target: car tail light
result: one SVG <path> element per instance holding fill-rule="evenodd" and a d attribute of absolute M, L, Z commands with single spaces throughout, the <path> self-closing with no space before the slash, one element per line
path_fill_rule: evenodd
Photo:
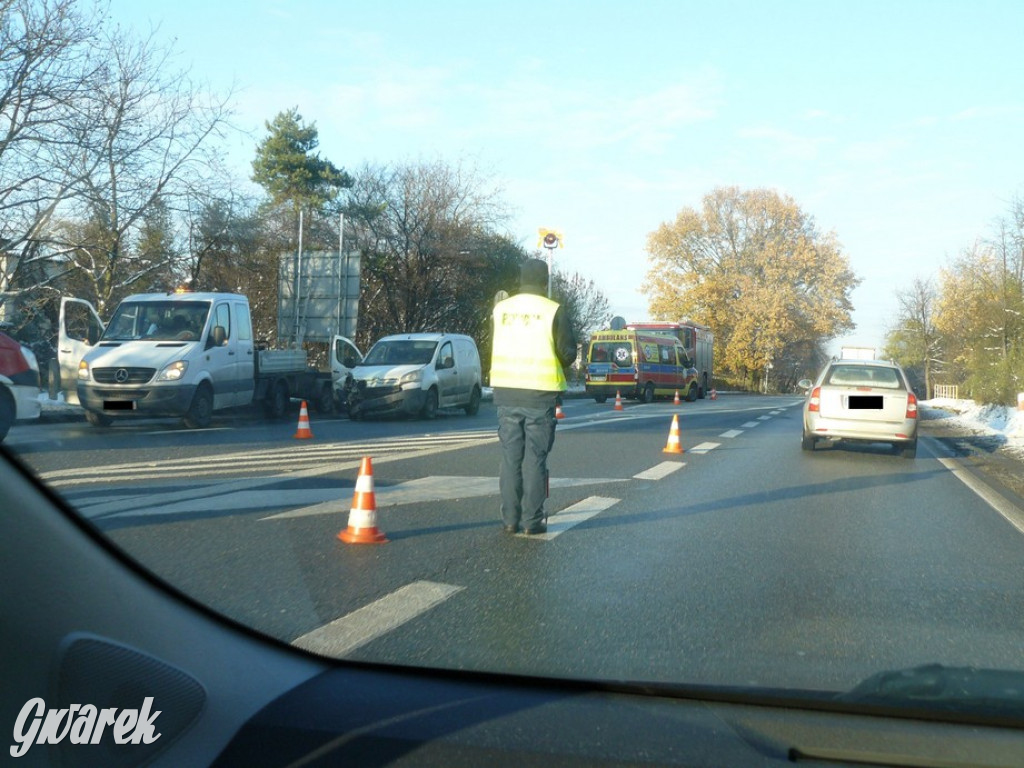
<path fill-rule="evenodd" d="M 910 419 L 914 419 L 918 418 L 918 405 L 916 396 L 913 392 L 908 392 L 907 405 L 905 418 Z"/>
<path fill-rule="evenodd" d="M 812 391 L 810 395 L 808 409 L 809 412 L 819 412 L 820 408 L 820 387 L 815 387 Z"/>

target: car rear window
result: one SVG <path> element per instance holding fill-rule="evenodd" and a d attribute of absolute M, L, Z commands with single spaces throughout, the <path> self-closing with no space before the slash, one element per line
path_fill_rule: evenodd
<path fill-rule="evenodd" d="M 888 367 L 838 365 L 833 367 L 825 382 L 827 384 L 843 386 L 872 387 L 891 389 L 903 389 L 902 381 L 896 369 Z"/>

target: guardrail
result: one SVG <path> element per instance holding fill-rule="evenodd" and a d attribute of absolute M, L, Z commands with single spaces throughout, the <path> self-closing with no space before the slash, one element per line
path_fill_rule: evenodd
<path fill-rule="evenodd" d="M 934 385 L 934 397 L 939 398 L 943 398 L 958 399 L 958 385 Z"/>

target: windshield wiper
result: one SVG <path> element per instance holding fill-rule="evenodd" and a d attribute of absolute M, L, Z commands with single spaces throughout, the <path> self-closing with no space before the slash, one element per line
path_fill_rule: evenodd
<path fill-rule="evenodd" d="M 917 706 L 928 710 L 1013 717 L 1024 720 L 1024 671 L 988 669 L 968 667 L 948 667 L 937 663 L 910 668 L 880 672 L 868 678 L 849 691 L 838 695 L 836 699 L 842 702 L 892 706 Z"/>

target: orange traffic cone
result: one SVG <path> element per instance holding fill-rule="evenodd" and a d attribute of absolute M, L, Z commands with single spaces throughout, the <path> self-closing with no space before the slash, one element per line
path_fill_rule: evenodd
<path fill-rule="evenodd" d="M 710 399 L 713 400 L 717 400 L 717 393 L 716 389 L 712 388 L 710 394 Z"/>
<path fill-rule="evenodd" d="M 620 391 L 617 390 L 616 395 L 614 410 L 621 411 L 623 410 L 623 408 Z"/>
<path fill-rule="evenodd" d="M 555 415 L 555 419 L 564 419 L 565 417 L 560 404 L 556 404 Z"/>
<path fill-rule="evenodd" d="M 673 405 L 680 405 L 680 399 L 678 390 L 675 390 L 674 399 L 673 403 L 675 404 Z"/>
<path fill-rule="evenodd" d="M 669 436 L 666 447 L 662 451 L 666 453 L 682 453 L 684 452 L 681 446 L 680 441 L 678 419 L 678 415 L 674 413 Z"/>
<path fill-rule="evenodd" d="M 293 437 L 296 439 L 308 439 L 313 437 L 310 427 L 307 407 L 307 403 L 304 399 L 301 404 L 299 420 L 297 430 Z"/>
<path fill-rule="evenodd" d="M 338 538 L 346 543 L 383 543 L 388 541 L 384 533 L 377 528 L 376 517 L 376 507 L 371 457 L 363 457 L 354 492 L 347 529 L 339 532 Z"/>

